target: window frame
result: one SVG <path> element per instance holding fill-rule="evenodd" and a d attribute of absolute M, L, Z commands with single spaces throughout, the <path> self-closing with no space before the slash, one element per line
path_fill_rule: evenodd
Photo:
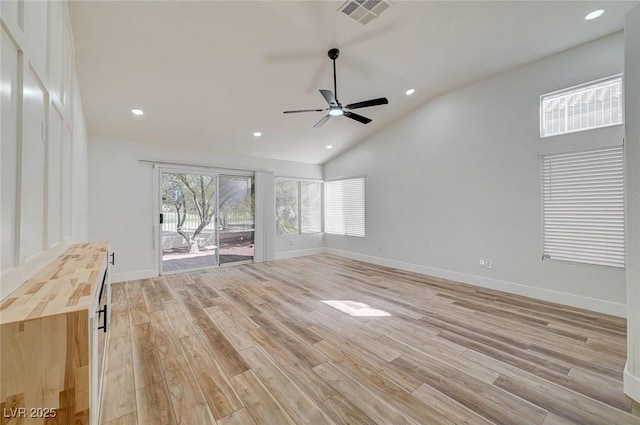
<path fill-rule="evenodd" d="M 278 234 L 276 226 L 276 237 L 291 237 L 324 234 L 324 180 L 289 177 L 275 177 L 274 192 L 276 195 L 276 199 L 274 203 L 276 207 L 275 215 L 276 223 L 278 218 L 277 203 L 277 187 L 278 181 L 292 181 L 296 182 L 297 190 L 297 232 L 289 234 L 282 233 Z M 320 231 L 316 232 L 302 232 L 302 190 L 301 183 L 315 183 L 320 184 Z"/>
<path fill-rule="evenodd" d="M 593 130 L 624 125 L 625 114 L 624 93 L 624 79 L 622 73 L 612 75 L 565 88 L 542 94 L 539 97 L 539 135 L 540 139 L 546 139 L 575 133 L 586 132 Z M 585 88 L 602 84 L 606 82 L 612 82 L 619 79 L 622 88 L 621 95 L 621 101 L 620 112 L 622 117 L 622 121 L 618 123 L 611 123 L 587 128 L 575 129 L 552 134 L 544 134 L 544 114 L 543 103 L 546 98 L 559 95 L 565 93 L 567 94 L 574 91 Z"/>

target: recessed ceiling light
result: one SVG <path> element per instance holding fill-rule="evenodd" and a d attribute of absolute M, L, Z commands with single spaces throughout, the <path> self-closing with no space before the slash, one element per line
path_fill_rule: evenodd
<path fill-rule="evenodd" d="M 144 113 L 145 112 L 141 109 L 137 108 L 133 108 L 132 110 L 131 108 L 131 113 L 134 115 L 138 116 L 142 116 Z"/>
<path fill-rule="evenodd" d="M 256 137 L 261 137 L 262 135 L 262 133 L 260 132 L 255 132 L 252 134 Z"/>
<path fill-rule="evenodd" d="M 597 18 L 601 16 L 604 12 L 604 10 L 600 9 L 596 10 L 595 10 L 586 15 L 584 19 L 587 20 L 592 20 Z"/>
<path fill-rule="evenodd" d="M 328 145 L 327 144 L 326 149 L 332 149 L 333 147 L 333 145 Z"/>
<path fill-rule="evenodd" d="M 413 94 L 414 92 L 415 94 L 415 89 L 411 88 L 407 90 L 406 90 L 405 94 L 408 96 Z"/>

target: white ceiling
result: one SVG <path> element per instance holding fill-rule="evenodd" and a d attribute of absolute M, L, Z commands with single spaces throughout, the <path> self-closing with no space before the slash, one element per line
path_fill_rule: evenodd
<path fill-rule="evenodd" d="M 214 1 L 204 2 L 130 1 L 70 2 L 70 11 L 75 40 L 77 69 L 89 135 L 187 146 L 221 152 L 321 164 L 398 119 L 436 95 L 468 83 L 623 29 L 623 14 L 638 2 L 584 1 L 443 2 L 423 1 L 399 1 L 366 27 L 337 11 L 343 2 L 325 1 Z M 341 55 L 337 62 L 339 99 L 345 103 L 386 96 L 391 104 L 357 111 L 375 120 L 367 126 L 343 117 L 333 118 L 320 129 L 311 128 L 324 113 L 284 115 L 282 110 L 326 107 L 318 88 L 332 89 L 331 62 L 325 54 L 330 47 L 340 47 Z M 585 22 L 584 15 L 599 7 L 607 11 L 600 19 Z M 136 106 L 146 111 L 144 117 L 135 119 L 129 111 Z M 409 98 L 403 93 L 410 86 L 418 91 Z M 254 138 L 253 131 L 262 131 L 262 138 Z M 336 148 L 327 151 L 328 143 Z"/>

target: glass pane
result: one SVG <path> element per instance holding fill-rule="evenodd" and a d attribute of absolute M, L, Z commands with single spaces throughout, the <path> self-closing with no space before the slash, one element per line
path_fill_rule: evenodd
<path fill-rule="evenodd" d="M 322 191 L 322 184 L 318 182 L 300 182 L 301 210 L 301 233 L 305 234 L 312 233 L 320 233 L 322 230 L 322 199 L 321 195 Z"/>
<path fill-rule="evenodd" d="M 298 181 L 279 179 L 276 182 L 276 231 L 278 235 L 293 235 L 298 234 Z"/>
<path fill-rule="evenodd" d="M 217 265 L 216 254 L 217 247 L 215 223 L 215 201 L 216 177 L 208 175 L 173 173 L 162 173 L 162 204 L 161 208 L 162 218 L 161 230 L 162 244 L 162 272 L 170 272 L 203 268 Z"/>
<path fill-rule="evenodd" d="M 219 180 L 219 216 L 220 264 L 238 261 L 252 260 L 254 255 L 254 245 L 255 223 L 254 219 L 255 189 L 254 178 L 247 176 L 228 176 L 220 175 Z"/>

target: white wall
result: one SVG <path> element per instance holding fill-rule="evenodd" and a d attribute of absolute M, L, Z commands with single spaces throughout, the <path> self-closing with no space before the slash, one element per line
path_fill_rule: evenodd
<path fill-rule="evenodd" d="M 626 134 L 625 138 L 627 211 L 627 250 L 626 254 L 627 268 L 627 325 L 628 361 L 624 378 L 624 387 L 627 394 L 640 403 L 640 5 L 636 7 L 626 14 L 625 27 L 625 94 Z"/>
<path fill-rule="evenodd" d="M 539 95 L 623 71 L 623 34 L 618 33 L 585 45 L 453 91 L 432 100 L 406 118 L 389 127 L 325 165 L 325 180 L 366 174 L 366 239 L 325 235 L 327 251 L 373 262 L 619 315 L 625 315 L 625 271 L 541 260 L 542 251 L 539 153 L 542 145 L 539 136 Z M 594 132 L 603 139 L 622 139 L 622 125 Z M 479 259 L 492 259 L 493 269 L 479 268 Z M 575 134 L 557 143 L 574 142 L 582 135 Z"/>
<path fill-rule="evenodd" d="M 139 163 L 140 159 L 174 162 L 234 169 L 274 172 L 276 176 L 284 175 L 312 179 L 322 179 L 322 166 L 242 156 L 232 156 L 219 153 L 144 142 L 119 140 L 91 137 L 89 143 L 89 236 L 91 240 L 108 240 L 116 253 L 117 260 L 113 270 L 113 281 L 120 281 L 157 275 L 157 263 L 153 225 L 155 221 L 154 206 L 154 171 L 151 165 Z M 322 241 L 316 241 L 312 248 L 322 248 Z M 276 245 L 276 258 L 280 256 Z"/>
<path fill-rule="evenodd" d="M 75 71 L 72 34 L 66 3 L 57 1 L 20 2 L 14 1 L 3 1 L 0 7 L 1 31 L 1 65 L 0 82 L 2 143 L 1 156 L 1 191 L 0 299 L 7 295 L 57 255 L 73 241 L 85 241 L 88 235 L 87 224 L 87 177 L 86 133 Z"/>

